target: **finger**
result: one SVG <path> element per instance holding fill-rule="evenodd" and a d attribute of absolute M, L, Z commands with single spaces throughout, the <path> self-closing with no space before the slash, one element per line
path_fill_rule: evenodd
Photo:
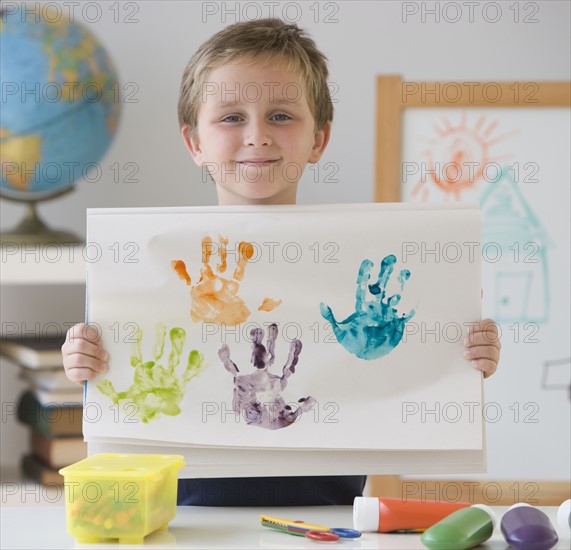
<path fill-rule="evenodd" d="M 70 373 L 74 369 L 79 369 L 86 368 L 92 370 L 97 373 L 102 372 L 106 372 L 108 369 L 108 363 L 95 357 L 79 353 L 73 353 L 64 357 L 64 366 L 66 373 Z"/>
<path fill-rule="evenodd" d="M 495 337 L 488 331 L 484 331 L 482 332 L 477 332 L 468 337 L 464 341 L 464 343 L 467 348 L 479 346 L 491 346 L 500 349 L 501 343 L 499 337 Z"/>
<path fill-rule="evenodd" d="M 109 355 L 99 343 L 93 343 L 87 340 L 81 339 L 76 339 L 72 342 L 65 342 L 62 347 L 62 353 L 64 357 L 64 363 L 66 358 L 77 354 L 93 358 L 104 362 L 108 362 Z"/>
<path fill-rule="evenodd" d="M 382 298 L 382 293 L 386 288 L 389 280 L 393 272 L 396 261 L 396 257 L 393 255 L 389 255 L 382 259 L 378 278 L 376 284 L 369 285 L 369 291 L 373 294 L 377 296 L 379 300 Z"/>
<path fill-rule="evenodd" d="M 218 352 L 219 358 L 223 361 L 229 359 L 229 354 L 230 354 L 228 346 L 224 343 L 221 348 L 220 348 Z"/>
<path fill-rule="evenodd" d="M 238 244 L 239 257 L 236 268 L 233 275 L 233 279 L 240 282 L 243 278 L 247 262 L 251 259 L 254 254 L 254 249 L 251 243 L 243 241 Z"/>
<path fill-rule="evenodd" d="M 321 314 L 333 327 L 337 327 L 338 324 L 331 309 L 331 307 L 321 302 L 320 307 Z"/>
<path fill-rule="evenodd" d="M 205 236 L 202 240 L 202 255 L 203 269 L 205 274 L 209 278 L 213 278 L 214 274 L 211 268 L 210 263 L 210 258 L 213 252 L 213 246 L 211 237 Z"/>
<path fill-rule="evenodd" d="M 468 329 L 468 333 L 464 343 L 467 345 L 473 345 L 476 341 L 476 345 L 483 343 L 491 344 L 492 343 L 499 343 L 499 334 L 497 325 L 492 319 L 486 319 L 470 325 Z M 481 341 L 483 337 L 484 341 Z"/>
<path fill-rule="evenodd" d="M 489 346 L 477 346 L 468 348 L 463 351 L 463 355 L 465 359 L 472 360 L 487 359 L 493 361 L 497 363 L 499 359 L 499 351 L 497 347 L 492 346 L 488 345 Z"/>
<path fill-rule="evenodd" d="M 78 323 L 69 329 L 66 335 L 66 342 L 72 343 L 76 340 L 86 340 L 97 344 L 100 340 L 100 335 L 98 331 L 92 326 L 88 324 L 82 323 Z"/>
<path fill-rule="evenodd" d="M 227 256 L 227 252 L 228 238 L 226 238 L 221 235 L 220 234 L 218 240 L 219 244 L 218 247 L 218 251 L 220 259 L 220 263 L 215 267 L 219 273 L 225 273 L 227 266 L 226 260 Z"/>
<path fill-rule="evenodd" d="M 484 379 L 494 374 L 497 368 L 497 362 L 487 359 L 478 359 L 471 362 L 472 366 L 478 370 L 482 371 L 484 374 Z"/>
<path fill-rule="evenodd" d="M 184 261 L 180 260 L 174 260 L 170 262 L 172 268 L 177 274 L 181 280 L 185 281 L 188 286 L 192 285 L 191 284 L 191 279 L 186 268 Z"/>
<path fill-rule="evenodd" d="M 359 270 L 356 283 L 356 300 L 355 311 L 359 312 L 363 311 L 363 305 L 366 299 L 367 288 L 368 282 L 370 278 L 370 271 L 373 265 L 371 261 L 367 259 L 364 259 L 361 264 Z"/>

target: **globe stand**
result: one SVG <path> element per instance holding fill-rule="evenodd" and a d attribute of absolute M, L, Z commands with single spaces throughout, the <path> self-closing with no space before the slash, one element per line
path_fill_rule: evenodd
<path fill-rule="evenodd" d="M 53 243 L 83 244 L 83 242 L 79 237 L 69 231 L 52 230 L 42 221 L 37 212 L 36 205 L 36 201 L 26 200 L 27 206 L 27 210 L 23 218 L 13 230 L 0 233 L 0 244 L 3 246 L 9 244 L 17 244 L 15 245 L 28 244 L 43 245 Z M 59 196 L 64 193 L 58 193 L 57 196 Z"/>

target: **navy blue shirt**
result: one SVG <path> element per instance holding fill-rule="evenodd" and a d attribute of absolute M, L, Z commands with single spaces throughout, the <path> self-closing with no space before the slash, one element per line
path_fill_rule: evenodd
<path fill-rule="evenodd" d="M 367 476 L 309 476 L 307 477 L 280 477 L 193 479 L 179 479 L 178 487 L 177 505 L 216 506 L 299 506 L 322 505 L 352 505 L 355 496 L 362 496 Z"/>

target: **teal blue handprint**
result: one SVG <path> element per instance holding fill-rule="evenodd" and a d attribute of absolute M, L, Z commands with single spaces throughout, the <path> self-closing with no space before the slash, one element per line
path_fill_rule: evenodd
<path fill-rule="evenodd" d="M 374 263 L 368 259 L 363 260 L 358 272 L 357 281 L 355 312 L 344 320 L 339 322 L 335 318 L 331 308 L 324 303 L 320 304 L 321 314 L 329 322 L 338 341 L 346 350 L 362 359 L 371 360 L 387 355 L 400 343 L 404 332 L 405 324 L 415 315 L 415 310 L 411 310 L 408 314 L 399 315 L 396 308 L 401 298 L 401 294 L 396 294 L 386 297 L 386 287 L 393 272 L 396 259 L 395 255 L 388 255 L 382 260 L 378 280 L 373 284 L 369 284 L 370 271 Z M 404 268 L 398 275 L 401 293 L 404 287 L 404 283 L 410 278 L 410 271 Z M 367 301 L 367 290 L 374 299 Z"/>

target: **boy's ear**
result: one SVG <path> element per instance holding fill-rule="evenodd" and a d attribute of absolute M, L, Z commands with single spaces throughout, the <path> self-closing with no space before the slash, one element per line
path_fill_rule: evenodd
<path fill-rule="evenodd" d="M 186 125 L 181 128 L 181 134 L 186 148 L 189 152 L 197 166 L 202 167 L 203 163 L 202 152 L 200 146 L 199 139 L 191 136 L 191 127 Z"/>
<path fill-rule="evenodd" d="M 311 152 L 308 162 L 313 163 L 318 162 L 322 155 L 329 141 L 331 133 L 331 121 L 327 121 L 323 129 L 315 133 L 314 140 L 314 145 Z"/>

